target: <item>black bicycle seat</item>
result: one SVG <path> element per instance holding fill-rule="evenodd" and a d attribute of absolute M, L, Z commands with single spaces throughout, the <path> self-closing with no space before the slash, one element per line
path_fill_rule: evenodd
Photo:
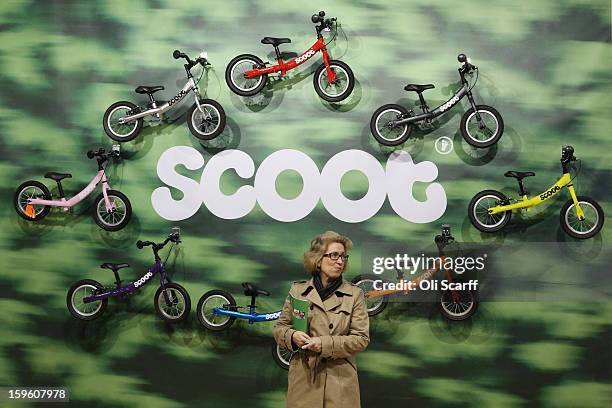
<path fill-rule="evenodd" d="M 264 37 L 261 41 L 262 44 L 268 44 L 272 45 L 276 47 L 281 44 L 286 43 L 291 43 L 291 40 L 288 38 L 265 37 Z"/>
<path fill-rule="evenodd" d="M 46 178 L 52 179 L 56 181 L 60 181 L 65 178 L 70 178 L 73 176 L 72 175 L 68 173 L 48 172 L 43 176 Z"/>
<path fill-rule="evenodd" d="M 165 86 L 138 86 L 135 90 L 136 93 L 143 94 L 152 94 L 158 91 L 166 89 L 163 87 Z"/>
<path fill-rule="evenodd" d="M 247 282 L 243 282 L 242 285 L 244 289 L 244 294 L 247 296 L 255 296 L 255 297 L 259 295 L 267 296 L 271 295 L 266 291 L 265 290 L 259 289 L 253 285 L 254 284 Z"/>
<path fill-rule="evenodd" d="M 413 91 L 419 93 L 423 92 L 424 90 L 436 88 L 433 84 L 422 84 L 424 85 L 416 84 L 409 84 L 404 87 L 404 90 L 409 91 Z"/>
<path fill-rule="evenodd" d="M 526 177 L 535 176 L 535 173 L 533 172 L 525 172 L 511 171 L 507 171 L 504 175 L 507 177 L 513 177 L 517 179 L 517 180 L 521 180 Z"/>
<path fill-rule="evenodd" d="M 104 269 L 109 269 L 115 272 L 122 268 L 129 267 L 129 264 L 125 263 L 121 263 L 117 264 L 113 263 L 104 263 L 99 266 Z"/>

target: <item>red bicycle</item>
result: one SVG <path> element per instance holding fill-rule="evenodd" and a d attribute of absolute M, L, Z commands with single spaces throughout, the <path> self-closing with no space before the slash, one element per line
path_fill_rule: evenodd
<path fill-rule="evenodd" d="M 256 56 L 251 54 L 242 54 L 231 60 L 226 69 L 225 76 L 229 88 L 235 93 L 241 96 L 252 96 L 260 92 L 266 84 L 268 79 L 268 74 L 280 72 L 281 77 L 285 76 L 288 71 L 298 67 L 321 50 L 323 57 L 323 63 L 315 70 L 313 81 L 315 90 L 320 97 L 328 102 L 338 102 L 343 100 L 351 94 L 355 83 L 353 72 L 347 64 L 341 61 L 331 59 L 326 47 L 330 43 L 336 38 L 338 25 L 336 18 L 325 18 L 325 11 L 312 15 L 311 21 L 316 24 L 317 40 L 307 51 L 285 63 L 282 58 L 278 46 L 292 41 L 288 38 L 263 37 L 261 44 L 271 44 L 275 50 L 278 64 L 273 66 L 266 66 L 270 62 L 264 62 Z M 322 31 L 333 31 L 333 35 L 329 42 L 325 42 Z"/>

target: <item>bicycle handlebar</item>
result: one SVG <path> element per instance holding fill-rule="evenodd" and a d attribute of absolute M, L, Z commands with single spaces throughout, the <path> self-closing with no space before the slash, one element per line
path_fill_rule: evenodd
<path fill-rule="evenodd" d="M 326 28 L 331 28 L 333 24 L 333 23 L 337 21 L 337 17 L 329 18 L 325 19 L 325 12 L 321 11 L 317 14 L 313 14 L 311 18 L 311 21 L 315 24 L 320 24 L 317 28 L 318 33 L 319 32 Z"/>
<path fill-rule="evenodd" d="M 188 55 L 184 53 L 179 50 L 174 50 L 173 55 L 174 59 L 178 59 L 182 58 L 186 59 L 188 69 L 192 68 L 198 64 L 201 64 L 203 67 L 210 63 L 204 55 L 206 53 L 201 53 L 195 61 L 190 59 Z"/>
<path fill-rule="evenodd" d="M 150 241 L 146 241 L 138 240 L 136 246 L 139 250 L 147 246 L 153 246 L 154 251 L 156 252 L 162 249 L 169 242 L 177 243 L 177 244 L 181 242 L 179 232 L 173 232 L 161 243 L 158 244 L 154 242 Z"/>
<path fill-rule="evenodd" d="M 571 145 L 567 145 L 562 147 L 561 161 L 564 162 L 568 163 L 571 161 L 576 161 L 577 159 L 574 155 L 574 149 Z"/>
<path fill-rule="evenodd" d="M 451 233 L 449 224 L 443 224 L 441 228 L 442 230 L 440 235 L 436 235 L 434 239 L 434 241 L 438 247 L 440 249 L 441 249 L 446 245 L 454 241 L 455 240 Z"/>
<path fill-rule="evenodd" d="M 463 64 L 460 70 L 467 74 L 468 73 L 475 69 L 478 69 L 478 67 L 470 63 L 468 57 L 463 53 L 462 53 L 457 56 L 458 63 L 459 62 Z"/>
<path fill-rule="evenodd" d="M 90 159 L 94 159 L 92 158 L 96 157 L 100 158 L 98 159 L 103 161 L 108 159 L 112 157 L 120 157 L 120 153 L 118 149 L 112 149 L 111 151 L 107 152 L 106 152 L 104 148 L 100 148 L 96 151 L 89 150 L 87 153 L 87 157 Z"/>
<path fill-rule="evenodd" d="M 311 20 L 315 25 L 324 21 L 325 12 L 321 10 L 318 14 L 313 14 L 311 18 Z"/>

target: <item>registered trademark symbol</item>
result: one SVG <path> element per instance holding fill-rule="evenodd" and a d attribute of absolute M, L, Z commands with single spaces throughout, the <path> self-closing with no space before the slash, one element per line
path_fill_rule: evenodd
<path fill-rule="evenodd" d="M 452 141 L 449 137 L 443 136 L 439 138 L 436 141 L 434 146 L 436 151 L 440 154 L 445 155 L 451 153 L 453 150 L 453 143 Z"/>

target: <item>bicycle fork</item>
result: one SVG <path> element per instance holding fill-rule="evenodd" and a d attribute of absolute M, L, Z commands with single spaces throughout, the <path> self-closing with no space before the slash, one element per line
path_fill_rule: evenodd
<path fill-rule="evenodd" d="M 570 184 L 567 186 L 570 193 L 570 195 L 574 204 L 575 208 L 576 215 L 581 222 L 585 219 L 584 213 L 582 209 L 579 204 L 575 190 L 573 186 L 573 184 Z"/>
<path fill-rule="evenodd" d="M 325 47 L 320 51 L 322 51 L 323 61 L 326 67 L 327 74 L 328 76 L 328 81 L 331 83 L 335 83 L 336 79 L 336 75 L 335 73 L 330 67 L 329 61 L 330 59 L 329 55 Z"/>
<path fill-rule="evenodd" d="M 474 110 L 476 119 L 480 130 L 485 130 L 486 126 L 482 120 L 482 118 L 476 107 L 475 101 L 471 92 L 472 91 L 467 91 L 467 96 L 471 106 Z"/>

